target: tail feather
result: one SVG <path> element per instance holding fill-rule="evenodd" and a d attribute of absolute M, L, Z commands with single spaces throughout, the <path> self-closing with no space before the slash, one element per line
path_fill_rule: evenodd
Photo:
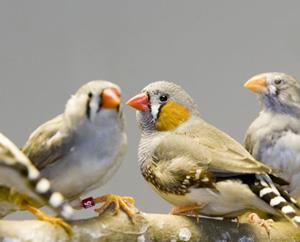
<path fill-rule="evenodd" d="M 277 189 L 280 193 L 287 201 L 291 203 L 298 209 L 300 209 L 300 205 L 295 198 L 291 197 L 288 192 L 279 185 L 275 184 L 275 185 Z"/>
<path fill-rule="evenodd" d="M 299 204 L 297 204 L 296 200 L 291 197 L 284 189 L 277 185 L 273 183 L 268 175 L 257 175 L 253 186 L 251 186 L 252 191 L 258 195 L 261 199 L 267 203 L 272 207 L 282 214 L 283 218 L 284 217 L 292 223 L 297 227 L 300 227 L 300 221 Z"/>
<path fill-rule="evenodd" d="M 63 218 L 68 219 L 72 216 L 73 212 L 72 208 L 65 200 L 62 194 L 51 189 L 51 184 L 49 180 L 41 176 L 40 172 L 38 170 L 31 162 L 10 140 L 0 133 L 0 168 L 7 168 L 12 170 L 24 178 L 30 189 L 32 191 L 37 195 L 44 201 L 53 209 L 57 211 Z M 5 181 L 4 181 L 2 185 L 6 185 Z M 1 179 L 5 180 L 4 177 Z M 6 184 L 9 186 L 10 184 Z"/>
<path fill-rule="evenodd" d="M 38 176 L 32 177 L 26 168 L 27 167 L 23 167 L 22 172 L 21 172 L 23 176 L 27 177 L 31 186 L 36 192 L 38 194 L 49 204 L 49 206 L 53 208 L 58 211 L 61 216 L 66 219 L 70 219 L 70 218 L 73 214 L 73 209 L 65 200 L 64 196 L 60 193 L 52 190 L 50 181 L 46 178 L 41 176 L 39 172 Z"/>

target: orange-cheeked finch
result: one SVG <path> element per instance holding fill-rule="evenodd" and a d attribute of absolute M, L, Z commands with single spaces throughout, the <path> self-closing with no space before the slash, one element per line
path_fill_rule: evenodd
<path fill-rule="evenodd" d="M 300 217 L 297 213 L 298 205 L 292 202 L 290 197 L 281 193 L 280 184 L 285 182 L 276 176 L 269 167 L 257 161 L 237 142 L 229 136 L 201 119 L 197 106 L 189 95 L 179 86 L 171 82 L 159 81 L 150 84 L 143 89 L 141 93 L 129 100 L 127 104 L 137 109 L 137 121 L 141 131 L 141 136 L 138 155 L 142 174 L 147 181 L 160 196 L 177 207 L 172 210 L 175 214 L 186 213 L 196 209 L 203 215 L 230 218 L 238 216 L 247 211 L 262 211 L 280 217 L 284 217 L 295 225 L 300 225 Z"/>

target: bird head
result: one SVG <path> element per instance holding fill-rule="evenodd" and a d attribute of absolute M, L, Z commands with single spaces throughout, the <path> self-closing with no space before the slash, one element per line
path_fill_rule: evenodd
<path fill-rule="evenodd" d="M 300 83 L 293 77 L 287 74 L 283 73 L 275 72 L 270 73 L 264 73 L 256 75 L 247 81 L 244 85 L 244 87 L 258 94 L 264 108 L 277 112 L 282 113 L 292 113 L 300 111 Z"/>
<path fill-rule="evenodd" d="M 176 129 L 180 125 L 186 121 L 193 115 L 198 115 L 198 110 L 191 97 L 178 85 L 174 83 L 165 81 L 158 81 L 152 83 L 147 86 L 138 94 L 130 99 L 127 103 L 130 106 L 137 109 L 137 119 L 138 123 L 142 130 L 147 132 L 160 131 L 170 131 Z"/>
<path fill-rule="evenodd" d="M 115 118 L 116 116 L 120 116 L 121 110 L 120 111 L 121 99 L 121 91 L 119 87 L 115 84 L 108 81 L 99 80 L 95 80 L 87 83 L 80 88 L 71 98 L 68 102 L 66 107 L 66 111 L 73 116 L 78 116 L 83 117 L 89 121 L 95 124 L 100 123 L 105 118 Z"/>

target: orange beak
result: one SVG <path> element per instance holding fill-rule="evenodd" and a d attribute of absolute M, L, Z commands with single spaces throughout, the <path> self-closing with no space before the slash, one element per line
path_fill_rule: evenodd
<path fill-rule="evenodd" d="M 117 108 L 120 104 L 120 96 L 117 91 L 117 90 L 110 88 L 106 88 L 102 93 L 102 107 L 105 108 L 110 109 Z"/>
<path fill-rule="evenodd" d="M 267 75 L 265 74 L 260 74 L 253 77 L 244 84 L 244 87 L 256 93 L 263 93 L 267 92 Z"/>
<path fill-rule="evenodd" d="M 149 106 L 149 102 L 147 93 L 140 93 L 133 97 L 128 101 L 127 100 L 127 105 L 128 105 L 136 109 L 144 112 L 148 110 L 149 109 L 148 104 Z"/>

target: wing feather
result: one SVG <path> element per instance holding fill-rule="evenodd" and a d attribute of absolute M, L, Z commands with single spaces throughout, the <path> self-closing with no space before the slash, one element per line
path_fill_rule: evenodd
<path fill-rule="evenodd" d="M 244 141 L 244 145 L 246 150 L 251 154 L 253 154 L 253 144 L 251 135 L 247 133 Z"/>
<path fill-rule="evenodd" d="M 244 149 L 242 145 L 226 134 L 207 123 L 202 120 L 200 120 L 164 137 L 159 145 L 157 146 L 156 153 L 160 153 L 161 156 L 166 156 L 170 159 L 184 155 L 189 155 L 191 159 L 195 161 L 200 167 L 207 167 L 210 171 L 222 173 L 232 173 L 251 174 L 272 173 L 272 169 L 269 167 L 257 161 Z"/>
<path fill-rule="evenodd" d="M 69 132 L 63 130 L 63 115 L 60 115 L 40 126 L 36 131 L 34 131 L 25 145 L 22 150 L 29 158 L 38 169 L 41 170 L 50 164 L 55 162 L 63 157 L 72 147 L 72 143 L 73 135 Z"/>

